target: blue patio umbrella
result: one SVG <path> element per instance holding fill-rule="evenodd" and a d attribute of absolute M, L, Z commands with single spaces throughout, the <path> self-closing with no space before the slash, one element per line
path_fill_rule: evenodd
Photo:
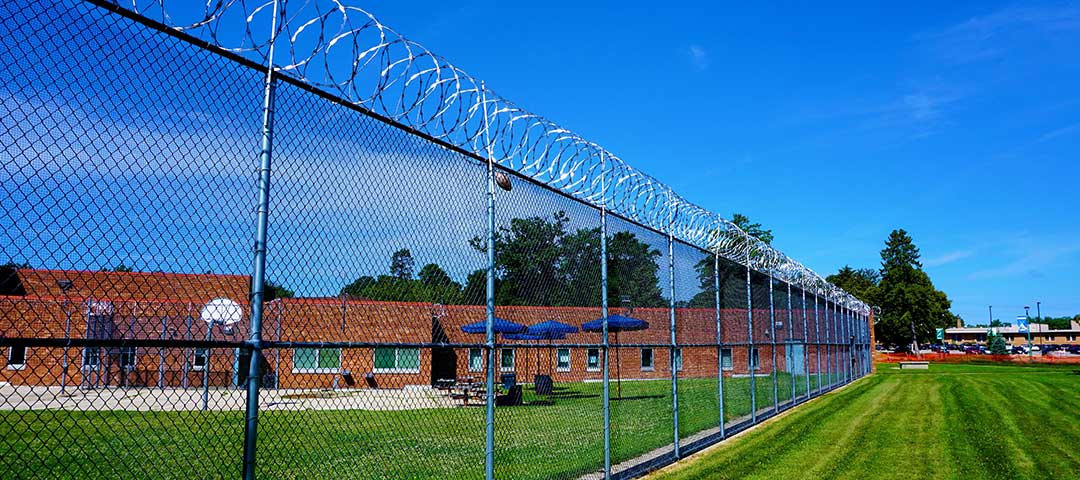
<path fill-rule="evenodd" d="M 527 328 L 525 325 L 499 318 L 494 318 L 493 325 L 493 329 L 496 334 L 514 334 L 523 333 Z M 486 320 L 468 324 L 461 327 L 462 332 L 473 334 L 483 334 L 487 332 Z"/>
<path fill-rule="evenodd" d="M 608 315 L 608 332 L 615 333 L 616 339 L 615 345 L 616 353 L 617 387 L 617 394 L 621 399 L 621 376 L 619 356 L 618 337 L 618 332 L 623 331 L 634 331 L 647 329 L 650 325 L 646 321 L 630 317 L 619 315 Z M 582 330 L 589 332 L 602 332 L 604 318 L 599 319 L 587 322 L 582 325 Z"/>
<path fill-rule="evenodd" d="M 527 334 L 540 336 L 543 339 L 558 339 L 565 338 L 566 334 L 576 333 L 580 330 L 575 326 L 553 320 L 549 320 L 528 327 L 526 331 Z"/>
<path fill-rule="evenodd" d="M 580 330 L 575 326 L 554 320 L 548 320 L 528 327 L 526 333 L 530 335 L 534 335 L 539 337 L 543 340 L 560 340 L 565 338 L 567 334 L 576 333 Z M 549 350 L 549 372 L 551 369 L 552 360 L 551 355 L 551 350 Z M 539 367 L 536 372 L 539 374 Z M 537 361 L 537 368 L 539 366 Z"/>

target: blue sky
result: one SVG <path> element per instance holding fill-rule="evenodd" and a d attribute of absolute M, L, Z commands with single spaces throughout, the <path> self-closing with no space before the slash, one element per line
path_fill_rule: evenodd
<path fill-rule="evenodd" d="M 921 249 L 926 270 L 953 301 L 953 310 L 972 323 L 986 322 L 991 303 L 996 317 L 1007 321 L 1039 299 L 1046 315 L 1080 314 L 1080 215 L 1076 214 L 1080 143 L 1080 64 L 1074 50 L 1080 42 L 1080 5 L 1063 3 L 928 2 L 881 5 L 858 2 L 831 5 L 674 3 L 662 5 L 619 2 L 383 2 L 364 3 L 381 21 L 448 58 L 508 98 L 589 138 L 672 186 L 690 200 L 719 213 L 741 212 L 775 230 L 777 247 L 825 275 L 844 265 L 877 266 L 884 239 L 893 228 L 906 228 Z"/>

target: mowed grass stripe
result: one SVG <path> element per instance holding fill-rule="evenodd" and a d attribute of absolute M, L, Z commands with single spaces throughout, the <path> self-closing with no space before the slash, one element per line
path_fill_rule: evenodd
<path fill-rule="evenodd" d="M 879 373 L 818 400 L 688 462 L 658 473 L 656 479 L 725 478 L 855 478 L 1080 479 L 1080 422 L 1074 413 L 1080 405 L 1080 377 L 1070 367 L 994 365 L 933 365 L 929 372 L 900 371 L 883 364 Z"/>

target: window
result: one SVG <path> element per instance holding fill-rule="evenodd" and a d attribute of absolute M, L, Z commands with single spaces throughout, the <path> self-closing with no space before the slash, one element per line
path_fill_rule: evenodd
<path fill-rule="evenodd" d="M 1049 342 L 1055 341 L 1055 336 L 1051 335 L 1047 335 L 1046 337 L 1046 341 L 1051 341 Z"/>
<path fill-rule="evenodd" d="M 600 349 L 596 348 L 591 348 L 587 350 L 587 360 L 586 371 L 599 371 L 601 362 L 600 357 Z"/>
<path fill-rule="evenodd" d="M 317 348 L 299 348 L 294 350 L 293 361 L 293 372 L 298 373 L 335 373 L 340 369 L 341 359 L 341 350 L 333 348 L 315 349 Z M 378 370 L 379 349 L 376 349 L 376 370 Z"/>
<path fill-rule="evenodd" d="M 484 370 L 484 359 L 483 350 L 479 348 L 469 348 L 468 369 L 471 372 L 480 372 Z"/>
<path fill-rule="evenodd" d="M 756 348 L 752 348 L 750 351 L 750 367 L 752 370 L 756 370 L 760 368 L 759 357 L 759 350 Z"/>
<path fill-rule="evenodd" d="M 374 352 L 374 373 L 418 373 L 420 369 L 420 359 L 419 348 L 375 347 Z M 329 353 L 335 354 L 335 357 L 325 361 L 320 357 L 319 368 L 335 370 L 340 368 L 340 349 L 323 349 L 321 355 L 325 356 Z"/>
<path fill-rule="evenodd" d="M 674 351 L 674 363 L 677 371 L 683 371 L 683 361 L 682 352 L 681 348 L 676 348 Z"/>
<path fill-rule="evenodd" d="M 511 348 L 503 348 L 500 352 L 500 371 L 514 371 L 514 350 Z"/>
<path fill-rule="evenodd" d="M 724 370 L 733 370 L 733 359 L 732 350 L 729 348 L 721 348 L 721 368 Z"/>
<path fill-rule="evenodd" d="M 7 369 L 20 370 L 26 367 L 27 347 L 24 345 L 14 345 L 9 348 L 7 363 Z"/>
<path fill-rule="evenodd" d="M 82 357 L 83 369 L 98 370 L 100 363 L 100 349 L 96 347 L 90 347 L 88 348 L 84 348 Z"/>
<path fill-rule="evenodd" d="M 641 370 L 646 371 L 654 371 L 654 356 L 652 348 L 641 348 Z"/>
<path fill-rule="evenodd" d="M 562 372 L 569 372 L 571 369 L 571 353 L 569 348 L 559 348 L 557 351 L 557 371 Z"/>
<path fill-rule="evenodd" d="M 137 348 L 132 346 L 127 346 L 119 348 L 120 358 L 120 368 L 131 370 L 136 366 L 137 354 Z"/>
<path fill-rule="evenodd" d="M 207 364 L 208 358 L 208 352 L 206 348 L 198 347 L 193 350 L 192 362 L 191 367 L 193 371 L 201 371 L 205 369 Z"/>

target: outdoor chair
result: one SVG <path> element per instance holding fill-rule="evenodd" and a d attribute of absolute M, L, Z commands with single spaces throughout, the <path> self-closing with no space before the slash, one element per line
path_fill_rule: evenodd
<path fill-rule="evenodd" d="M 553 395 L 553 381 L 550 375 L 536 375 L 534 378 L 534 388 L 537 395 Z"/>
<path fill-rule="evenodd" d="M 508 393 L 503 395 L 497 395 L 495 402 L 496 406 L 517 406 L 523 404 L 523 389 L 521 385 L 515 385 L 508 389 Z"/>
<path fill-rule="evenodd" d="M 517 385 L 516 382 L 516 374 L 502 374 L 500 377 L 500 383 L 502 387 L 508 391 Z"/>

